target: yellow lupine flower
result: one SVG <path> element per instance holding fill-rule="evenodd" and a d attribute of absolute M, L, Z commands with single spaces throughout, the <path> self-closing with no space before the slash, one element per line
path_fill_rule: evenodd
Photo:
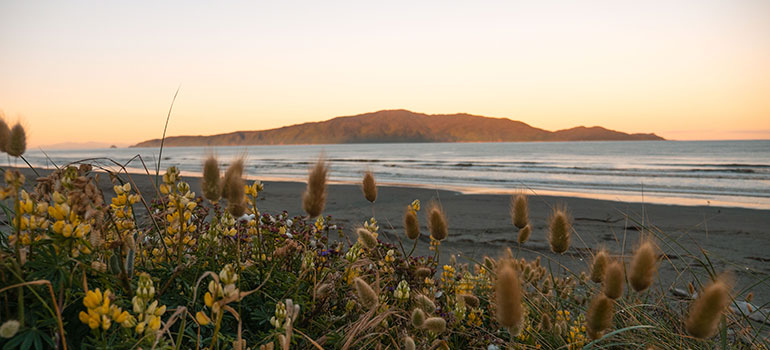
<path fill-rule="evenodd" d="M 201 311 L 200 311 L 196 313 L 196 319 L 199 324 L 203 326 L 207 325 L 211 323 L 211 319 L 204 313 Z"/>
<path fill-rule="evenodd" d="M 148 326 L 151 330 L 156 331 L 160 328 L 161 322 L 161 318 L 157 316 L 151 316 L 151 318 L 149 322 L 148 321 Z"/>
<path fill-rule="evenodd" d="M 92 309 L 98 307 L 101 303 L 103 297 L 101 292 L 98 287 L 95 291 L 87 291 L 86 295 L 84 298 L 83 303 L 87 308 Z"/>
<path fill-rule="evenodd" d="M 206 292 L 206 293 L 204 296 L 204 301 L 206 306 L 211 307 L 212 307 L 213 302 L 213 298 L 210 292 Z"/>

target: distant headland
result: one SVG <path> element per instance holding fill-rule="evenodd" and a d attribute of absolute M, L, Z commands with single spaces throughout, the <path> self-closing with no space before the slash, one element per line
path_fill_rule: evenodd
<path fill-rule="evenodd" d="M 600 141 L 665 140 L 653 133 L 640 133 L 630 134 L 599 127 L 578 127 L 555 131 L 550 131 L 533 127 L 525 123 L 505 118 L 494 118 L 465 114 L 431 115 L 403 110 L 385 110 L 350 116 L 343 116 L 320 122 L 310 122 L 273 129 L 257 131 L 241 131 L 205 136 L 172 136 L 165 139 L 164 146 L 227 146 L 250 145 L 317 144 L 438 142 L 511 142 L 534 141 Z M 138 143 L 131 147 L 159 147 L 161 139 L 153 139 Z"/>

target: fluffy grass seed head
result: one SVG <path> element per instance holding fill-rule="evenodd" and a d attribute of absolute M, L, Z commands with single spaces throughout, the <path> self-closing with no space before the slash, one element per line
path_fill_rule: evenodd
<path fill-rule="evenodd" d="M 20 327 L 20 322 L 16 320 L 6 320 L 0 327 L 0 337 L 8 339 L 14 337 L 18 331 Z"/>
<path fill-rule="evenodd" d="M 706 339 L 711 337 L 716 333 L 723 313 L 729 305 L 731 300 L 730 295 L 730 285 L 725 277 L 721 276 L 717 280 L 713 281 L 704 288 L 690 307 L 688 316 L 685 323 L 685 327 L 688 333 L 697 338 Z"/>
<path fill-rule="evenodd" d="M 460 299 L 461 297 L 464 303 L 464 304 L 472 308 L 476 308 L 479 306 L 480 302 L 479 298 L 473 295 L 469 294 L 460 294 Z"/>
<path fill-rule="evenodd" d="M 220 171 L 216 157 L 213 155 L 209 155 L 203 165 L 203 176 L 201 184 L 202 192 L 205 198 L 212 202 L 218 201 L 221 197 L 222 192 L 220 180 Z"/>
<path fill-rule="evenodd" d="M 423 325 L 424 328 L 436 334 L 443 333 L 446 329 L 446 320 L 441 317 L 431 317 L 426 319 Z"/>
<path fill-rule="evenodd" d="M 319 158 L 315 165 L 310 169 L 308 179 L 307 188 L 303 196 L 303 208 L 310 218 L 320 216 L 325 206 L 327 193 L 328 166 L 326 162 L 323 158 Z"/>
<path fill-rule="evenodd" d="M 593 282 L 597 283 L 601 283 L 604 279 L 605 272 L 609 261 L 609 254 L 606 249 L 601 248 L 598 253 L 594 257 L 591 272 L 590 278 Z"/>
<path fill-rule="evenodd" d="M 602 335 L 603 331 L 611 327 L 614 310 L 613 300 L 600 293 L 595 296 L 591 302 L 586 317 L 586 330 L 589 337 L 594 340 L 600 338 Z"/>
<path fill-rule="evenodd" d="M 25 153 L 26 149 L 26 133 L 22 125 L 17 122 L 10 131 L 8 144 L 6 150 L 6 151 L 10 156 L 19 157 Z"/>
<path fill-rule="evenodd" d="M 422 294 L 418 294 L 416 297 L 416 303 L 418 307 L 422 309 L 425 313 L 429 314 L 433 313 L 436 309 L 435 303 L 428 297 Z"/>
<path fill-rule="evenodd" d="M 549 241 L 552 252 L 560 254 L 563 253 L 569 248 L 571 232 L 571 220 L 565 206 L 555 206 L 549 221 Z"/>
<path fill-rule="evenodd" d="M 620 298 L 623 292 L 624 278 L 623 264 L 619 261 L 616 260 L 609 263 L 606 268 L 604 279 L 603 293 L 609 298 L 614 300 Z"/>
<path fill-rule="evenodd" d="M 245 183 L 242 177 L 244 162 L 241 157 L 230 165 L 225 173 L 224 180 L 222 187 L 222 195 L 228 202 L 228 210 L 236 218 L 244 214 L 245 210 Z"/>
<path fill-rule="evenodd" d="M 416 213 L 411 206 L 407 206 L 405 211 L 404 218 L 404 223 L 405 233 L 407 237 L 411 240 L 417 239 L 420 235 L 420 231 L 418 218 Z"/>
<path fill-rule="evenodd" d="M 404 340 L 404 348 L 407 350 L 414 350 L 416 349 L 416 345 L 412 337 L 408 336 L 406 336 Z"/>
<path fill-rule="evenodd" d="M 511 199 L 511 216 L 514 226 L 521 230 L 528 224 L 528 202 L 527 197 L 524 193 L 519 193 L 512 196 Z"/>
<path fill-rule="evenodd" d="M 431 237 L 435 240 L 440 241 L 444 240 L 448 235 L 448 227 L 446 217 L 444 212 L 440 205 L 434 202 L 431 205 L 428 211 L 428 224 L 430 232 Z"/>
<path fill-rule="evenodd" d="M 370 285 L 362 279 L 357 277 L 354 281 L 356 291 L 362 306 L 367 309 L 371 309 L 377 306 L 379 301 L 377 295 Z"/>
<path fill-rule="evenodd" d="M 512 263 L 507 263 L 504 261 L 499 264 L 496 274 L 495 290 L 496 316 L 499 323 L 506 328 L 520 330 L 523 319 L 522 292 L 522 287 L 517 273 Z"/>
<path fill-rule="evenodd" d="M 7 152 L 7 148 L 9 143 L 10 137 L 10 129 L 7 123 L 3 117 L 2 113 L 0 113 L 0 151 Z"/>
<path fill-rule="evenodd" d="M 413 310 L 411 316 L 411 321 L 413 326 L 417 328 L 421 327 L 426 319 L 427 318 L 425 313 L 422 309 L 418 307 Z"/>
<path fill-rule="evenodd" d="M 367 229 L 361 227 L 356 230 L 358 237 L 358 241 L 365 247 L 370 250 L 372 250 L 376 248 L 378 244 L 377 238 Z"/>
<path fill-rule="evenodd" d="M 645 290 L 651 286 L 657 273 L 657 260 L 658 254 L 657 249 L 653 242 L 649 239 L 643 239 L 641 243 L 635 252 L 630 265 L 629 285 L 636 291 L 640 292 Z"/>
<path fill-rule="evenodd" d="M 365 199 L 372 203 L 376 201 L 378 191 L 373 173 L 370 171 L 366 171 L 363 179 L 362 188 Z"/>
<path fill-rule="evenodd" d="M 520 229 L 518 235 L 517 240 L 519 244 L 523 244 L 528 240 L 531 235 L 531 227 L 528 223 L 527 225 Z"/>

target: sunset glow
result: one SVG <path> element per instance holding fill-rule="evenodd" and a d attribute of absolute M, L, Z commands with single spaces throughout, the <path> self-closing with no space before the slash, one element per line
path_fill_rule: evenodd
<path fill-rule="evenodd" d="M 609 2 L 573 3 L 456 2 L 355 2 L 215 3 L 185 1 L 165 2 L 0 2 L 0 109 L 12 123 L 19 119 L 28 129 L 32 146 L 91 141 L 125 145 L 160 137 L 173 93 L 181 86 L 169 126 L 168 135 L 194 135 L 265 129 L 386 109 L 404 109 L 431 114 L 459 112 L 518 120 L 549 131 L 593 124 L 630 133 L 655 133 L 669 139 L 770 139 L 770 2 L 750 0 L 726 1 L 692 1 Z"/>

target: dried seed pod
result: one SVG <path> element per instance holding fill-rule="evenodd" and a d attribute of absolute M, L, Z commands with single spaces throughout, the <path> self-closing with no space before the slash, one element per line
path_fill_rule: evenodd
<path fill-rule="evenodd" d="M 411 317 L 411 321 L 413 326 L 418 328 L 422 326 L 427 317 L 423 310 L 419 308 L 415 308 L 412 312 Z"/>
<path fill-rule="evenodd" d="M 722 315 L 729 305 L 730 301 L 730 286 L 726 281 L 724 277 L 720 278 L 712 282 L 704 288 L 690 307 L 688 316 L 685 324 L 687 332 L 693 336 L 699 338 L 704 339 L 712 337 L 717 331 L 720 321 Z"/>
<path fill-rule="evenodd" d="M 378 190 L 376 184 L 372 171 L 367 171 L 364 176 L 362 184 L 362 188 L 364 195 L 365 199 L 372 203 L 376 202 L 377 194 Z"/>
<path fill-rule="evenodd" d="M 357 228 L 356 232 L 358 236 L 358 241 L 366 248 L 370 250 L 375 249 L 378 244 L 377 238 L 368 230 L 364 228 Z"/>
<path fill-rule="evenodd" d="M 446 322 L 444 318 L 438 317 L 431 317 L 426 319 L 423 325 L 424 328 L 432 332 L 437 334 L 442 333 L 446 330 Z"/>
<path fill-rule="evenodd" d="M 531 234 L 531 227 L 528 223 L 527 225 L 519 230 L 518 236 L 517 240 L 519 244 L 524 244 L 529 238 Z"/>
<path fill-rule="evenodd" d="M 636 291 L 640 292 L 648 288 L 653 282 L 657 272 L 657 249 L 651 240 L 645 238 L 636 250 L 630 265 L 629 285 Z"/>
<path fill-rule="evenodd" d="M 622 294 L 624 282 L 624 277 L 623 266 L 621 262 L 617 261 L 613 261 L 607 266 L 605 274 L 604 279 L 603 293 L 609 298 L 614 300 L 619 298 Z"/>
<path fill-rule="evenodd" d="M 0 152 L 6 152 L 9 144 L 10 138 L 10 129 L 8 125 L 0 112 Z"/>
<path fill-rule="evenodd" d="M 320 158 L 310 170 L 308 178 L 307 188 L 303 196 L 303 208 L 305 211 L 311 218 L 319 216 L 322 212 L 325 206 L 327 193 L 328 167 L 324 158 Z"/>
<path fill-rule="evenodd" d="M 603 281 L 606 269 L 609 259 L 609 255 L 607 251 L 602 248 L 594 257 L 591 272 L 590 278 L 593 282 L 597 283 L 601 283 Z"/>
<path fill-rule="evenodd" d="M 362 306 L 368 309 L 370 309 L 377 306 L 379 301 L 377 295 L 370 285 L 360 278 L 355 278 L 354 282 L 356 291 Z"/>
<path fill-rule="evenodd" d="M 418 307 L 422 309 L 425 313 L 430 314 L 434 312 L 436 308 L 436 307 L 432 300 L 426 296 L 422 294 L 418 294 L 416 297 L 416 303 Z"/>
<path fill-rule="evenodd" d="M 528 204 L 527 197 L 524 193 L 520 193 L 511 197 L 511 215 L 512 221 L 515 227 L 522 229 L 528 225 Z"/>
<path fill-rule="evenodd" d="M 592 301 L 586 315 L 586 328 L 588 336 L 593 340 L 600 338 L 604 330 L 610 328 L 614 311 L 613 301 L 604 295 L 602 294 L 597 294 Z"/>
<path fill-rule="evenodd" d="M 20 123 L 16 123 L 10 131 L 8 145 L 6 151 L 10 156 L 19 157 L 23 155 L 26 150 L 26 133 L 24 129 Z"/>
<path fill-rule="evenodd" d="M 523 307 L 521 302 L 522 296 L 521 283 L 516 271 L 511 264 L 504 261 L 500 264 L 496 274 L 495 291 L 496 313 L 498 322 L 503 326 L 510 329 L 520 329 L 523 319 Z"/>
<path fill-rule="evenodd" d="M 445 239 L 448 235 L 448 227 L 446 217 L 444 212 L 442 208 L 434 202 L 428 211 L 429 219 L 428 224 L 431 236 L 435 240 L 440 241 Z"/>
<path fill-rule="evenodd" d="M 420 236 L 420 232 L 418 219 L 416 213 L 411 206 L 407 206 L 404 216 L 404 224 L 406 236 L 411 240 L 415 240 Z"/>
<path fill-rule="evenodd" d="M 571 225 L 570 218 L 564 206 L 556 206 L 549 221 L 550 222 L 549 239 L 550 246 L 552 251 L 559 254 L 563 253 L 570 247 Z"/>
<path fill-rule="evenodd" d="M 212 202 L 215 202 L 219 200 L 221 196 L 220 172 L 217 159 L 211 154 L 205 161 L 203 167 L 203 175 L 201 185 L 202 192 L 205 198 Z"/>

